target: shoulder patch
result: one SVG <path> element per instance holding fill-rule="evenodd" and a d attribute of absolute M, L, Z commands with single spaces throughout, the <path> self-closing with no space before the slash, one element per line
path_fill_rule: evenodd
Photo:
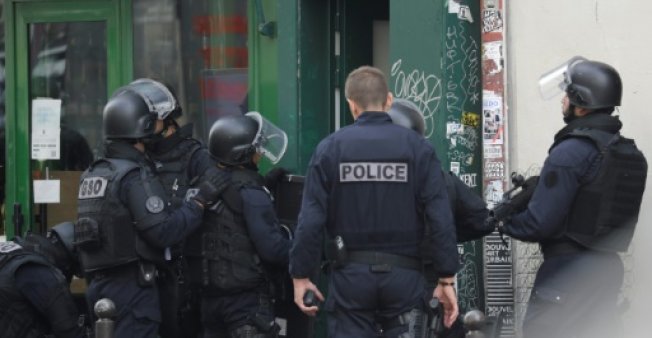
<path fill-rule="evenodd" d="M 84 179 L 80 184 L 78 196 L 78 199 L 85 199 L 100 198 L 105 196 L 107 185 L 108 187 L 108 180 L 103 177 L 89 177 Z"/>
<path fill-rule="evenodd" d="M 0 242 L 0 253 L 8 253 L 17 250 L 22 249 L 22 246 L 14 242 L 10 241 L 8 242 Z"/>
<path fill-rule="evenodd" d="M 162 198 L 158 196 L 150 196 L 146 201 L 146 209 L 150 212 L 156 214 L 162 212 L 165 206 L 165 204 Z"/>

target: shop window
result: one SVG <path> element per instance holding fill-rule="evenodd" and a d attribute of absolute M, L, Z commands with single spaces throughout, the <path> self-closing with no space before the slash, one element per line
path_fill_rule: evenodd
<path fill-rule="evenodd" d="M 134 78 L 150 77 L 171 85 L 179 98 L 184 112 L 181 123 L 194 123 L 196 137 L 204 140 L 213 121 L 221 115 L 238 114 L 247 111 L 247 97 L 248 85 L 247 81 L 248 61 L 247 36 L 247 1 L 235 0 L 133 0 Z"/>

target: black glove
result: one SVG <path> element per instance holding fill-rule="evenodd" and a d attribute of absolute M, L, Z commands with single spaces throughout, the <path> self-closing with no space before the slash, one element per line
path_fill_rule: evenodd
<path fill-rule="evenodd" d="M 223 191 L 227 188 L 230 183 L 230 175 L 226 172 L 216 169 L 211 169 L 205 173 L 203 181 L 199 185 L 197 194 L 192 198 L 196 201 L 205 206 L 210 205 L 216 202 Z"/>
<path fill-rule="evenodd" d="M 286 175 L 290 173 L 289 170 L 282 167 L 277 167 L 270 170 L 264 177 L 265 185 L 270 191 L 274 191 L 279 183 Z"/>

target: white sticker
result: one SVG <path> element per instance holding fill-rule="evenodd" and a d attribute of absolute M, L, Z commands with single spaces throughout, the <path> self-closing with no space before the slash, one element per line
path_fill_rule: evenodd
<path fill-rule="evenodd" d="M 86 178 L 81 182 L 79 190 L 78 199 L 85 199 L 100 198 L 105 196 L 106 190 L 108 183 L 107 179 L 102 177 L 90 177 Z"/>
<path fill-rule="evenodd" d="M 278 333 L 279 336 L 287 336 L 287 319 L 278 317 L 276 317 L 275 320 L 276 324 L 278 325 L 280 329 Z"/>
<path fill-rule="evenodd" d="M 502 146 L 500 145 L 493 145 L 485 144 L 483 148 L 483 154 L 485 159 L 493 159 L 502 158 Z"/>
<path fill-rule="evenodd" d="M 38 203 L 42 204 L 49 203 L 60 203 L 60 180 L 34 180 L 33 183 L 34 199 L 34 203 Z"/>

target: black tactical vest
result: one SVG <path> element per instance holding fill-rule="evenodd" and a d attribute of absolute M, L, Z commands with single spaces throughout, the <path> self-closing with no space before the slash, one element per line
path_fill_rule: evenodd
<path fill-rule="evenodd" d="M 618 133 L 614 134 L 594 129 L 577 129 L 564 137 L 578 137 L 591 140 L 596 146 L 600 152 L 598 159 L 599 168 L 594 179 L 581 185 L 566 220 L 566 229 L 568 237 L 588 248 L 601 251 L 614 252 L 622 252 L 626 251 L 631 241 L 638 219 L 639 212 L 646 181 L 647 169 L 647 163 L 644 156 L 638 149 L 632 139 L 625 138 Z"/>
<path fill-rule="evenodd" d="M 263 188 L 263 180 L 258 173 L 250 170 L 238 170 L 233 172 L 231 185 L 224 194 L 222 200 L 205 213 L 202 229 L 202 245 L 204 273 L 203 278 L 203 285 L 208 293 L 230 294 L 245 290 L 251 290 L 261 285 L 267 278 L 260 259 L 250 238 L 242 211 L 242 202 L 239 191 L 243 186 Z"/>
<path fill-rule="evenodd" d="M 0 243 L 0 336 L 7 337 L 43 338 L 46 333 L 50 331 L 44 319 L 19 291 L 15 286 L 15 280 L 14 276 L 17 269 L 27 263 L 35 263 L 50 266 L 46 259 L 38 255 L 25 250 L 19 245 L 13 242 Z"/>
<path fill-rule="evenodd" d="M 81 175 L 78 199 L 78 221 L 75 225 L 75 244 L 79 249 L 81 262 L 85 272 L 90 272 L 122 265 L 142 259 L 155 262 L 163 259 L 162 251 L 153 247 L 142 240 L 136 231 L 130 210 L 121 202 L 119 194 L 122 180 L 126 174 L 133 170 L 139 170 L 142 184 L 146 185 L 149 178 L 153 177 L 150 172 L 133 161 L 118 159 L 98 159 Z"/>
<path fill-rule="evenodd" d="M 197 140 L 190 139 L 184 139 L 176 146 L 169 151 L 159 154 L 149 153 L 150 157 L 155 163 L 158 177 L 165 189 L 166 195 L 170 204 L 175 208 L 181 205 L 192 180 L 189 170 L 189 162 L 194 153 L 201 148 L 201 144 Z"/>

